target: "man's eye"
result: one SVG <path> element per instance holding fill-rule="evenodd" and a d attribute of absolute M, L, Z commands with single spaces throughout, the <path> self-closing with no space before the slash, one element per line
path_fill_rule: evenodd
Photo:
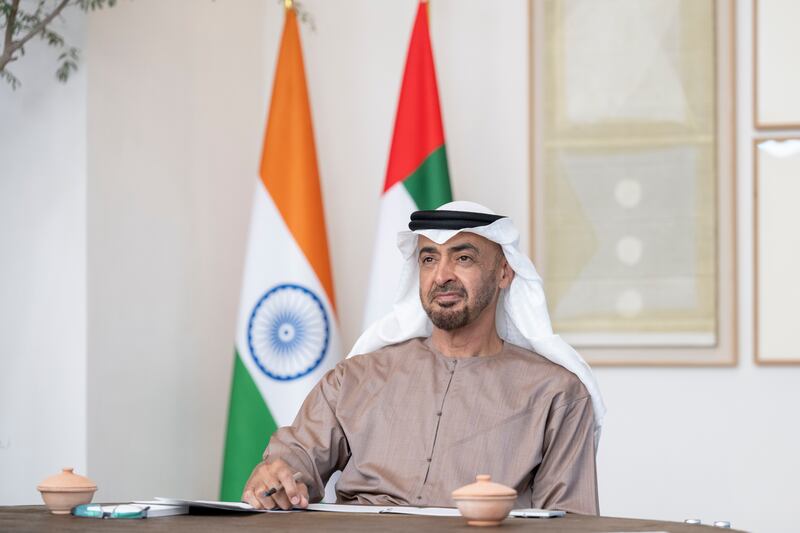
<path fill-rule="evenodd" d="M 463 256 L 459 256 L 457 260 L 460 262 L 470 262 L 472 261 L 472 257 L 465 255 L 461 255 Z"/>
<path fill-rule="evenodd" d="M 433 262 L 433 258 L 428 256 L 429 257 L 424 257 L 420 259 L 420 262 L 423 263 L 429 263 Z"/>

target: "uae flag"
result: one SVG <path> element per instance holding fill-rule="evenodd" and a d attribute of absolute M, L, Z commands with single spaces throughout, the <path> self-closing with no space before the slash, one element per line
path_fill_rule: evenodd
<path fill-rule="evenodd" d="M 314 140 L 296 14 L 290 7 L 286 13 L 264 143 L 260 172 L 253 204 L 235 344 L 235 355 L 220 496 L 223 501 L 240 501 L 243 487 L 253 468 L 260 461 L 269 437 L 277 427 L 291 424 L 303 400 L 322 375 L 341 359 L 340 339 L 335 314 L 333 288 Z"/>
<path fill-rule="evenodd" d="M 380 207 L 378 224 L 364 320 L 365 327 L 382 317 L 391 310 L 395 295 L 395 288 L 400 277 L 403 259 L 395 243 L 398 231 L 406 230 L 412 211 L 434 209 L 452 200 L 437 85 L 428 25 L 428 3 L 420 1 L 410 41 L 397 111 L 393 136 Z"/>

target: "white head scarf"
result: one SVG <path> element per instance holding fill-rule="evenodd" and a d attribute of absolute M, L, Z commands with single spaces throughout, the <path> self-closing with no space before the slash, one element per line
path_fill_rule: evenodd
<path fill-rule="evenodd" d="M 419 295 L 419 267 L 417 259 L 418 235 L 422 235 L 441 245 L 462 231 L 474 233 L 500 245 L 508 263 L 515 273 L 511 286 L 501 291 L 496 314 L 496 327 L 499 336 L 507 342 L 535 352 L 575 374 L 582 382 L 591 396 L 595 418 L 595 443 L 599 441 L 602 423 L 606 410 L 596 381 L 590 367 L 573 348 L 552 331 L 542 281 L 530 259 L 519 250 L 519 233 L 509 218 L 503 217 L 488 225 L 457 230 L 428 229 L 399 232 L 398 245 L 405 261 L 392 311 L 374 323 L 359 337 L 348 356 L 372 352 L 388 345 L 402 342 L 415 337 L 427 337 L 431 335 L 433 326 L 422 306 Z M 463 211 L 490 214 L 495 213 L 478 203 L 458 201 L 442 205 L 437 210 Z"/>

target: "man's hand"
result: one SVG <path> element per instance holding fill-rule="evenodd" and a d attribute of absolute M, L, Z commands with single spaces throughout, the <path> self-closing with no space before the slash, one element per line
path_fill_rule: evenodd
<path fill-rule="evenodd" d="M 283 461 L 279 459 L 269 463 L 265 462 L 259 463 L 254 470 L 246 484 L 242 496 L 242 500 L 257 509 L 273 509 L 277 507 L 284 510 L 288 510 L 294 507 L 304 508 L 308 507 L 308 488 L 304 483 L 295 481 L 293 477 L 294 471 Z M 270 496 L 266 496 L 266 491 L 282 485 L 283 489 L 276 492 Z"/>

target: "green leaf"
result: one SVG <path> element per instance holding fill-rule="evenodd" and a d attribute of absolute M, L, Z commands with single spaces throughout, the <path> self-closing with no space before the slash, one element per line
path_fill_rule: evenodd
<path fill-rule="evenodd" d="M 0 70 L 0 77 L 12 86 L 12 90 L 16 90 L 22 83 L 10 72 L 6 69 L 2 69 L 4 70 Z"/>
<path fill-rule="evenodd" d="M 69 77 L 72 72 L 77 71 L 78 66 L 77 63 L 68 60 L 68 61 L 63 62 L 61 66 L 57 69 L 56 74 L 57 79 L 63 83 L 68 82 Z"/>
<path fill-rule="evenodd" d="M 42 21 L 52 15 L 56 6 L 65 4 L 52 0 L 24 0 L 15 13 L 13 22 L 9 20 L 12 10 L 13 3 L 9 0 L 0 0 L 0 30 L 10 26 L 12 39 L 19 39 L 13 44 L 18 45 L 23 40 L 27 41 L 32 30 L 40 25 Z M 72 73 L 78 70 L 78 66 L 80 62 L 80 50 L 75 47 L 68 47 L 65 38 L 57 31 L 51 29 L 51 23 L 36 32 L 36 36 L 45 41 L 48 46 L 60 49 L 57 56 L 59 63 L 56 73 L 57 79 L 63 82 L 67 81 Z M 119 0 L 70 0 L 66 5 L 66 10 L 74 6 L 85 11 L 115 6 Z M 0 80 L 7 82 L 15 89 L 22 83 L 12 74 L 6 70 L 0 72 Z M 25 47 L 21 46 L 12 55 L 11 62 L 25 56 Z"/>
<path fill-rule="evenodd" d="M 46 40 L 49 46 L 59 47 L 63 47 L 65 43 L 64 38 L 59 34 L 54 31 L 46 29 L 42 29 L 42 38 Z"/>

